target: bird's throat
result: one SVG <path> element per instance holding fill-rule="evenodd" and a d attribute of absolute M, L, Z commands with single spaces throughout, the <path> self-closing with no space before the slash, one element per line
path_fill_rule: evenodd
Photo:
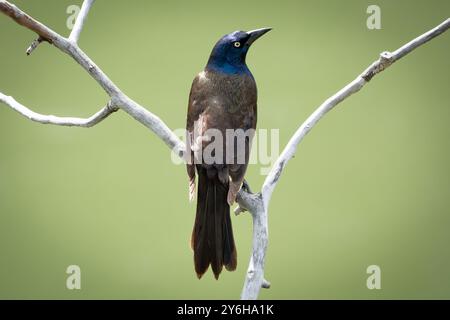
<path fill-rule="evenodd" d="M 209 71 L 220 72 L 220 73 L 231 74 L 250 74 L 250 71 L 247 66 L 245 62 L 229 62 L 225 60 L 219 59 L 215 59 L 211 57 L 205 69 Z"/>

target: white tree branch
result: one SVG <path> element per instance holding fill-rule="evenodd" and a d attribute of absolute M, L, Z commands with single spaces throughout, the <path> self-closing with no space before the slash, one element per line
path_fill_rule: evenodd
<path fill-rule="evenodd" d="M 90 117 L 88 118 L 64 117 L 59 117 L 52 115 L 44 115 L 37 113 L 33 111 L 16 101 L 13 97 L 4 95 L 5 94 L 0 93 L 0 101 L 11 107 L 11 108 L 30 120 L 40 123 L 45 124 L 50 124 L 64 126 L 92 127 L 108 117 L 112 113 L 118 110 L 118 108 L 109 103 L 99 111 Z"/>
<path fill-rule="evenodd" d="M 353 81 L 324 102 L 314 111 L 298 129 L 288 143 L 272 168 L 263 185 L 262 190 L 263 197 L 267 204 L 270 199 L 272 193 L 286 164 L 294 155 L 298 145 L 306 135 L 324 115 L 338 104 L 351 95 L 357 92 L 377 74 L 383 71 L 393 63 L 412 51 L 413 50 L 429 41 L 444 32 L 450 28 L 450 19 L 448 19 L 436 27 L 404 45 L 392 53 L 388 52 L 381 53 L 379 59 L 373 63 Z"/>
<path fill-rule="evenodd" d="M 268 227 L 267 216 L 269 203 L 274 189 L 287 163 L 294 155 L 299 144 L 307 134 L 325 114 L 351 95 L 357 92 L 377 74 L 386 69 L 393 63 L 420 46 L 441 34 L 450 28 L 450 18 L 441 23 L 441 24 L 406 44 L 392 53 L 388 52 L 383 52 L 378 60 L 369 66 L 366 70 L 350 83 L 328 99 L 314 111 L 298 129 L 292 137 L 273 166 L 270 172 L 263 183 L 261 194 L 256 195 L 259 200 L 252 208 L 248 204 L 243 208 L 248 210 L 252 213 L 253 221 L 253 242 L 252 255 L 243 289 L 241 295 L 241 299 L 257 299 L 261 287 L 265 287 L 264 272 L 264 268 L 265 258 L 268 240 Z"/>
<path fill-rule="evenodd" d="M 69 40 L 76 43 L 78 42 L 82 29 L 90 9 L 93 4 L 95 0 L 84 0 L 83 4 L 77 17 L 76 21 L 69 37 Z"/>
<path fill-rule="evenodd" d="M 241 189 L 237 198 L 239 206 L 235 213 L 247 211 L 251 213 L 253 221 L 253 229 L 252 252 L 243 290 L 241 294 L 241 299 L 256 299 L 262 287 L 266 288 L 270 287 L 270 283 L 264 279 L 264 268 L 268 239 L 268 208 L 272 193 L 287 163 L 292 157 L 302 139 L 327 112 L 352 94 L 358 91 L 374 76 L 408 53 L 447 30 L 450 26 L 450 18 L 440 25 L 410 42 L 392 53 L 386 52 L 382 53 L 379 59 L 375 62 L 353 81 L 323 103 L 299 128 L 291 139 L 274 165 L 263 185 L 261 193 L 252 193 L 246 188 Z M 0 11 L 9 16 L 19 24 L 33 31 L 39 35 L 40 41 L 47 41 L 70 56 L 90 74 L 105 91 L 109 95 L 111 100 L 107 106 L 89 119 L 69 118 L 60 118 L 40 115 L 19 104 L 13 99 L 0 94 L 0 100 L 30 119 L 37 122 L 68 125 L 75 123 L 80 123 L 92 125 L 107 117 L 112 109 L 120 108 L 151 130 L 173 150 L 183 158 L 185 145 L 167 126 L 161 119 L 125 95 L 107 76 L 76 44 L 86 16 L 93 1 L 86 0 L 77 19 L 77 31 L 73 31 L 69 39 L 64 38 L 49 28 L 34 19 L 7 1 L 0 0 Z"/>
<path fill-rule="evenodd" d="M 158 117 L 125 95 L 93 61 L 79 48 L 77 44 L 60 35 L 51 29 L 36 20 L 9 2 L 4 0 L 0 0 L 0 11 L 14 20 L 14 21 L 36 33 L 43 39 L 56 47 L 73 58 L 76 62 L 90 74 L 111 98 L 111 105 L 116 106 L 123 110 L 151 130 L 177 154 L 183 158 L 185 148 L 184 144 L 166 124 Z"/>

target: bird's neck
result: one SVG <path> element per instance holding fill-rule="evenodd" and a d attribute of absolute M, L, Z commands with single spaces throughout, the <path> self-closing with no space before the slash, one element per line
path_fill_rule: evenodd
<path fill-rule="evenodd" d="M 228 61 L 226 58 L 222 57 L 211 56 L 207 64 L 205 69 L 209 71 L 213 71 L 228 74 L 251 74 L 245 62 L 246 61 Z"/>

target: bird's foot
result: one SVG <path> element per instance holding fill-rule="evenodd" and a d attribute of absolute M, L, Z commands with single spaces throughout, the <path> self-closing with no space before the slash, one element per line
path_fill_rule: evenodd
<path fill-rule="evenodd" d="M 254 192 L 252 192 L 250 187 L 247 181 L 244 179 L 240 188 L 243 191 L 247 193 L 251 194 Z M 238 205 L 234 210 L 235 215 L 239 215 L 244 212 L 248 211 L 247 209 L 243 207 L 238 203 Z M 238 195 L 235 196 L 238 197 Z"/>
<path fill-rule="evenodd" d="M 254 193 L 251 190 L 251 189 L 247 181 L 244 179 L 241 187 L 245 192 L 250 193 Z"/>
<path fill-rule="evenodd" d="M 230 179 L 228 194 L 227 199 L 229 206 L 232 206 L 236 200 L 237 195 L 241 187 L 242 183 L 238 183 L 234 182 Z"/>

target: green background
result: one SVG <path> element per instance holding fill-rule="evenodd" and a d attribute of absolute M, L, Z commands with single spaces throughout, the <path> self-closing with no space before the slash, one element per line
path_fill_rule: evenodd
<path fill-rule="evenodd" d="M 314 299 L 319 298 L 450 298 L 450 145 L 449 34 L 444 34 L 402 59 L 325 117 L 302 143 L 275 190 L 269 212 L 270 242 L 267 255 L 266 276 L 273 288 L 261 291 L 260 298 Z M 251 250 L 251 216 L 233 217 L 238 253 L 238 271 L 223 273 L 217 282 L 209 271 L 200 282 L 195 276 L 189 240 L 196 206 L 187 202 L 187 179 L 184 166 L 171 164 L 169 149 L 151 132 L 121 111 L 92 129 L 46 126 L 28 121 L 2 104 L 0 108 L 0 298 L 131 298 L 153 299 L 172 298 L 239 298 Z M 270 26 L 275 29 L 256 43 L 246 58 L 259 86 L 259 128 L 279 128 L 282 147 L 299 125 L 320 103 L 356 77 L 384 50 L 393 50 L 445 20 L 450 14 L 450 1 L 127 1 L 96 1 L 80 38 L 80 46 L 128 95 L 158 115 L 172 128 L 184 128 L 188 94 L 193 77 L 204 67 L 213 44 L 226 32 Z M 44 43 L 28 58 L 24 52 L 36 35 L 1 14 L 0 19 L 0 91 L 40 113 L 87 117 L 103 106 L 108 99 L 99 86 L 72 59 Z M 68 35 L 66 7 L 82 1 L 14 1 L 18 6 L 63 35 Z M 80 265 L 82 273 L 82 289 L 69 291 L 65 286 L 67 265 Z M 366 268 L 374 263 L 382 268 L 381 290 L 366 289 Z M 382 30 L 368 30 L 366 7 L 371 3 L 381 6 Z M 256 190 L 265 178 L 259 174 L 260 165 L 251 165 L 246 178 Z"/>

